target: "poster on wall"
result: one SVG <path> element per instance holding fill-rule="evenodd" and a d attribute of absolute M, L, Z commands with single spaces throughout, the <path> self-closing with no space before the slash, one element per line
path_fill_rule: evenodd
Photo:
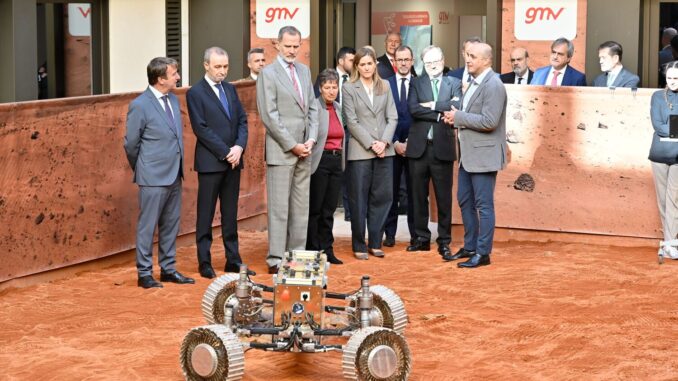
<path fill-rule="evenodd" d="M 280 28 L 284 26 L 291 25 L 295 26 L 301 32 L 302 38 L 307 38 L 310 34 L 310 0 L 256 0 L 256 35 L 261 38 L 277 38 Z"/>
<path fill-rule="evenodd" d="M 514 23 L 515 36 L 518 40 L 549 41 L 562 37 L 572 40 L 577 36 L 577 0 L 515 0 L 515 25 Z"/>
<path fill-rule="evenodd" d="M 431 24 L 428 11 L 408 11 L 406 12 L 372 12 L 371 19 L 371 44 L 375 49 L 378 56 L 384 53 L 384 42 L 387 34 L 393 31 L 400 31 L 403 26 L 426 26 Z"/>
<path fill-rule="evenodd" d="M 432 44 L 432 25 L 419 25 L 417 26 L 401 26 L 400 31 L 402 38 L 402 44 L 409 46 L 412 50 L 415 58 L 414 63 L 414 67 L 417 74 L 421 75 L 423 71 L 423 62 L 418 58 L 425 47 Z"/>

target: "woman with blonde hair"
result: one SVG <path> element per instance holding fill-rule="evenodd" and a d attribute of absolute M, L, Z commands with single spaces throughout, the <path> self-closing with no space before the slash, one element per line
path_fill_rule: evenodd
<path fill-rule="evenodd" d="M 392 182 L 394 149 L 391 143 L 397 123 L 397 110 L 388 83 L 380 78 L 376 69 L 377 61 L 374 51 L 366 48 L 359 48 L 356 53 L 350 81 L 344 84 L 342 92 L 342 103 L 344 120 L 351 135 L 347 150 L 347 170 L 349 181 L 349 202 L 351 213 L 352 245 L 355 257 L 359 259 L 368 259 L 368 253 L 378 257 L 383 257 L 384 253 L 381 248 L 384 226 L 393 198 Z M 365 245 L 365 234 L 367 220 L 368 242 Z"/>
<path fill-rule="evenodd" d="M 649 157 L 652 167 L 659 211 L 662 225 L 664 242 L 678 240 L 678 142 L 663 140 L 669 136 L 671 116 L 678 115 L 678 60 L 667 64 L 666 73 L 666 85 L 665 89 L 657 91 L 651 96 L 651 119 L 654 131 Z M 678 259 L 678 249 L 673 245 L 664 243 L 662 255 L 674 259 Z"/>

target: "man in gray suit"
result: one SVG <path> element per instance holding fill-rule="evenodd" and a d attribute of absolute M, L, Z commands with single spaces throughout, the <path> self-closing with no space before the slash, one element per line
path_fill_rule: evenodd
<path fill-rule="evenodd" d="M 269 251 L 267 258 L 270 273 L 277 273 L 283 255 L 285 251 L 305 248 L 308 219 L 311 161 L 308 157 L 317 139 L 318 124 L 317 107 L 309 67 L 295 61 L 301 44 L 301 32 L 293 26 L 285 26 L 279 30 L 277 47 L 279 54 L 273 62 L 262 70 L 257 82 L 257 105 L 260 117 L 266 129 L 265 145 L 267 190 Z"/>
<path fill-rule="evenodd" d="M 130 103 L 128 110 L 124 146 L 129 163 L 134 173 L 134 181 L 139 187 L 140 212 L 137 224 L 136 243 L 136 262 L 138 273 L 138 286 L 145 288 L 163 287 L 152 276 L 152 253 L 154 229 L 158 225 L 158 248 L 162 282 L 187 283 L 194 283 L 193 279 L 185 277 L 175 269 L 176 237 L 178 233 L 181 208 L 181 190 L 183 174 L 183 156 L 182 125 L 179 101 L 171 92 L 180 78 L 176 60 L 158 56 L 147 65 L 148 89 Z"/>
<path fill-rule="evenodd" d="M 473 79 L 462 97 L 462 110 L 456 110 L 453 106 L 452 111 L 445 113 L 445 121 L 457 127 L 460 152 L 458 179 L 458 202 L 461 210 L 464 229 L 464 246 L 450 259 L 468 258 L 467 262 L 459 263 L 457 267 L 472 268 L 490 264 L 490 255 L 492 248 L 495 224 L 494 199 L 497 171 L 503 169 L 507 162 L 506 129 L 506 116 L 507 96 L 503 83 L 491 68 L 492 60 L 492 48 L 486 43 L 473 44 L 467 49 L 466 62 L 467 68 Z"/>
<path fill-rule="evenodd" d="M 621 87 L 637 88 L 640 80 L 638 76 L 625 69 L 621 62 L 623 51 L 622 47 L 619 43 L 612 41 L 606 41 L 599 46 L 598 53 L 602 73 L 595 78 L 593 82 L 593 86 L 598 87 L 608 87 L 612 88 Z"/>

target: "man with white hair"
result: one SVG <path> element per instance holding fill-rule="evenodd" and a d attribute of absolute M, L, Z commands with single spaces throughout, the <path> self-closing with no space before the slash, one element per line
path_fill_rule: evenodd
<path fill-rule="evenodd" d="M 409 132 L 406 151 L 411 179 L 414 220 L 416 240 L 405 250 L 410 251 L 430 251 L 431 232 L 428 228 L 429 216 L 429 183 L 432 179 L 438 213 L 438 236 L 437 241 L 439 254 L 445 258 L 450 256 L 452 204 L 453 164 L 456 157 L 455 150 L 455 137 L 454 130 L 443 122 L 443 113 L 452 109 L 452 106 L 459 107 L 462 94 L 461 81 L 457 78 L 443 75 L 444 57 L 442 50 L 436 46 L 429 46 L 424 49 L 421 56 L 424 63 L 425 74 L 412 79 L 408 98 L 409 110 L 413 120 Z"/>

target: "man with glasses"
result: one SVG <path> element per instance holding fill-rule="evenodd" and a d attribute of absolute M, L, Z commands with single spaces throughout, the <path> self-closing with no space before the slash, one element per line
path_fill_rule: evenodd
<path fill-rule="evenodd" d="M 571 41 L 563 37 L 557 39 L 552 43 L 551 48 L 550 61 L 551 65 L 537 69 L 530 84 L 533 85 L 562 86 L 586 86 L 586 80 L 585 75 L 572 67 L 569 64 L 574 53 L 574 46 Z"/>
<path fill-rule="evenodd" d="M 405 177 L 407 200 L 407 219 L 410 236 L 410 244 L 414 243 L 415 237 L 413 215 L 413 203 L 411 195 L 411 180 L 406 157 L 407 141 L 412 120 L 408 106 L 407 98 L 411 81 L 414 76 L 411 71 L 413 64 L 413 51 L 407 46 L 399 46 L 395 52 L 395 59 L 398 73 L 388 78 L 398 114 L 398 122 L 393 139 L 394 148 L 396 153 L 393 164 L 394 173 L 393 180 L 393 201 L 385 225 L 385 237 L 383 245 L 389 247 L 395 246 L 395 237 L 397 229 L 398 215 L 401 184 L 401 178 Z"/>
<path fill-rule="evenodd" d="M 462 95 L 462 88 L 460 79 L 442 75 L 444 64 L 443 50 L 436 46 L 430 46 L 423 49 L 422 56 L 426 73 L 412 80 L 408 99 L 409 109 L 413 120 L 407 142 L 406 154 L 411 178 L 415 234 L 417 239 L 406 250 L 412 252 L 430 250 L 431 233 L 428 228 L 429 216 L 429 181 L 433 181 L 438 212 L 438 234 L 437 241 L 439 254 L 446 258 L 452 255 L 450 250 L 451 236 L 453 165 L 455 158 L 455 137 L 454 130 L 443 122 L 443 113 L 452 109 L 452 106 L 460 107 L 459 101 Z"/>

